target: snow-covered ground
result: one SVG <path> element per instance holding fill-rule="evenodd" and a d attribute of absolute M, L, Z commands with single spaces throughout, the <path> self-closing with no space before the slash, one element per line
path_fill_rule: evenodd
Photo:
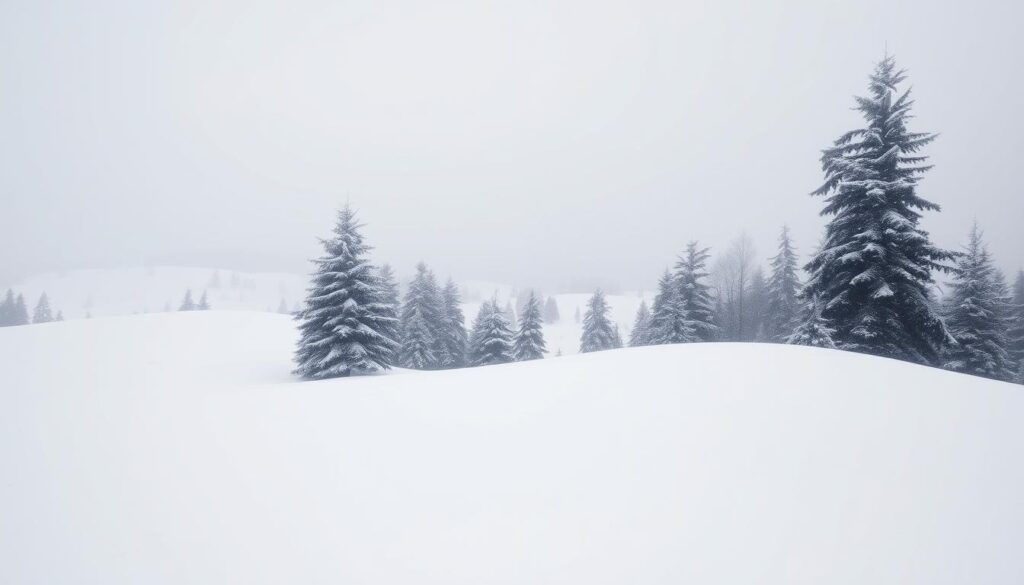
<path fill-rule="evenodd" d="M 411 373 L 300 383 L 289 375 L 294 326 L 286 316 L 237 310 L 116 317 L 0 329 L 0 583 L 134 583 L 587 584 L 660 583 L 897 584 L 1024 583 L 1024 395 L 1019 387 L 878 358 L 801 347 L 730 344 L 649 347 L 458 371 Z"/>
<path fill-rule="evenodd" d="M 37 275 L 8 286 L 16 292 L 24 294 L 30 313 L 42 292 L 47 293 L 54 311 L 61 310 L 66 319 L 174 311 L 178 310 L 186 291 L 191 289 L 195 302 L 205 290 L 211 307 L 218 309 L 278 312 L 283 302 L 287 310 L 294 310 L 304 298 L 308 281 L 306 276 L 289 273 L 253 273 L 230 270 L 190 267 L 156 266 L 134 268 L 78 270 Z M 561 318 L 558 322 L 546 324 L 544 330 L 550 355 L 578 353 L 582 325 L 575 320 L 576 310 L 583 316 L 590 294 L 555 294 Z M 464 297 L 465 326 L 470 327 L 482 301 L 497 298 L 502 307 L 510 300 L 514 306 L 514 286 L 491 282 L 468 280 L 458 283 Z M 640 292 L 607 296 L 612 320 L 618 324 L 623 337 L 627 338 L 641 300 Z M 1 295 L 9 287 L 0 287 Z"/>

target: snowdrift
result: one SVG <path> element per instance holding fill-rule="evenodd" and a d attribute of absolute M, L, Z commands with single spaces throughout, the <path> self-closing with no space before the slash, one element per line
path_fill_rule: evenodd
<path fill-rule="evenodd" d="M 624 584 L 651 583 L 1012 584 L 1024 583 L 1024 393 L 1016 386 L 860 355 L 785 346 L 718 344 L 639 348 L 460 371 L 412 373 L 301 383 L 288 375 L 294 328 L 288 317 L 265 313 L 214 311 L 107 318 L 0 329 L 0 583 L 99 583 Z"/>

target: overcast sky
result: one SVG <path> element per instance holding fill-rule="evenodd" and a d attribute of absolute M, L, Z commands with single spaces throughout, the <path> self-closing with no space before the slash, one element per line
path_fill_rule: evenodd
<path fill-rule="evenodd" d="M 1014 2 L 724 2 L 561 0 L 490 2 L 291 1 L 287 2 L 6 1 L 0 11 L 0 283 L 48 270 L 166 263 L 246 269 L 302 271 L 346 198 L 359 209 L 376 256 L 406 274 L 419 258 L 456 277 L 565 288 L 582 279 L 604 277 L 628 286 L 650 285 L 690 238 L 720 247 L 745 229 L 766 257 L 781 224 L 790 223 L 802 253 L 811 249 L 821 233 L 820 200 L 807 194 L 822 181 L 817 157 L 836 136 L 860 123 L 851 96 L 865 93 L 867 75 L 887 47 L 908 70 L 918 103 L 912 129 L 942 133 L 929 151 L 936 167 L 922 182 L 920 193 L 945 207 L 922 223 L 941 245 L 957 246 L 976 217 L 1003 267 L 1024 264 L 1024 192 L 1019 177 L 1024 149 L 1021 13 Z"/>

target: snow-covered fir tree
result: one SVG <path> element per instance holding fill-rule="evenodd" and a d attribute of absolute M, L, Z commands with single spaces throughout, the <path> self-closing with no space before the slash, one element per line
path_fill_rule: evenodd
<path fill-rule="evenodd" d="M 546 346 L 542 329 L 542 318 L 540 302 L 533 292 L 531 291 L 524 304 L 520 313 L 519 328 L 515 335 L 513 347 L 513 357 L 515 361 L 523 361 L 543 358 L 546 351 Z"/>
<path fill-rule="evenodd" d="M 712 341 L 716 339 L 719 329 L 714 322 L 714 305 L 709 286 L 706 281 L 707 275 L 706 266 L 709 255 L 709 248 L 700 248 L 696 241 L 690 241 L 687 246 L 685 254 L 679 258 L 675 265 L 675 277 L 682 303 L 682 308 L 686 313 L 687 323 L 698 341 Z"/>
<path fill-rule="evenodd" d="M 1009 322 L 1007 336 L 1007 347 L 1011 360 L 1015 363 L 1018 372 L 1024 375 L 1024 270 L 1019 270 L 1012 286 L 1010 303 L 1008 309 L 1008 318 Z M 1022 378 L 1019 383 L 1024 383 Z"/>
<path fill-rule="evenodd" d="M 384 315 L 395 318 L 385 328 L 387 336 L 400 342 L 402 337 L 399 315 L 401 306 L 398 283 L 391 266 L 386 263 L 378 267 L 377 274 L 378 281 L 382 290 L 382 302 L 385 306 Z M 390 363 L 398 364 L 398 349 L 396 349 L 395 354 Z"/>
<path fill-rule="evenodd" d="M 196 306 L 196 310 L 208 310 L 211 308 L 208 299 L 206 290 L 204 290 L 200 298 L 199 302 Z"/>
<path fill-rule="evenodd" d="M 25 302 L 23 294 L 19 293 L 16 298 L 14 304 L 12 325 L 24 325 L 29 324 L 29 316 L 26 303 Z"/>
<path fill-rule="evenodd" d="M 513 362 L 513 335 L 510 325 L 496 300 L 491 300 L 483 303 L 474 325 L 470 344 L 472 348 L 471 361 L 474 366 L 488 365 Z"/>
<path fill-rule="evenodd" d="M 436 369 L 441 367 L 443 310 L 441 294 L 434 273 L 421 261 L 416 268 L 416 274 L 410 283 L 401 310 L 401 348 L 399 354 L 399 364 L 406 368 L 423 369 Z M 421 346 L 425 342 L 430 349 L 429 353 L 423 353 Z M 422 339 L 421 335 L 426 335 L 426 339 Z"/>
<path fill-rule="evenodd" d="M 553 296 L 549 296 L 545 302 L 543 318 L 545 323 L 552 324 L 557 323 L 560 318 L 557 302 Z"/>
<path fill-rule="evenodd" d="M 633 326 L 631 330 L 629 344 L 632 347 L 636 347 L 648 345 L 651 314 L 646 301 L 642 299 L 634 320 Z"/>
<path fill-rule="evenodd" d="M 806 266 L 810 276 L 801 296 L 806 300 L 820 298 L 822 315 L 835 329 L 834 340 L 839 348 L 927 364 L 939 364 L 943 348 L 951 339 L 932 302 L 933 270 L 946 271 L 953 254 L 932 245 L 927 232 L 919 227 L 922 211 L 939 211 L 939 206 L 916 195 L 919 177 L 930 168 L 920 150 L 934 139 L 934 134 L 911 132 L 906 127 L 913 102 L 909 90 L 897 94 L 897 86 L 907 78 L 904 71 L 897 69 L 894 60 L 888 56 L 878 64 L 870 79 L 870 96 L 857 99 L 857 108 L 865 118 L 865 126 L 843 134 L 821 157 L 826 181 L 814 194 L 825 197 L 826 204 L 821 215 L 830 216 L 823 245 Z"/>
<path fill-rule="evenodd" d="M 645 342 L 649 345 L 684 343 L 698 341 L 694 327 L 685 308 L 682 291 L 679 285 L 679 280 L 666 270 L 658 283 L 658 290 L 653 303 Z"/>
<path fill-rule="evenodd" d="M 767 285 L 767 303 L 765 321 L 765 336 L 767 341 L 781 343 L 785 342 L 795 329 L 799 321 L 802 303 L 799 298 L 800 284 L 798 273 L 798 258 L 790 236 L 788 227 L 784 226 L 779 238 L 778 253 L 769 260 L 770 272 Z"/>
<path fill-rule="evenodd" d="M 15 298 L 12 290 L 8 289 L 3 301 L 0 304 L 0 327 L 9 326 L 14 325 Z"/>
<path fill-rule="evenodd" d="M 583 318 L 583 328 L 581 339 L 580 352 L 585 353 L 612 349 L 621 344 L 621 340 L 617 341 L 617 336 L 614 328 L 608 316 L 609 310 L 604 294 L 601 289 L 597 289 L 587 303 L 587 309 Z"/>
<path fill-rule="evenodd" d="M 745 340 L 761 342 L 766 341 L 766 324 L 768 299 L 768 284 L 761 267 L 755 267 L 752 272 L 748 289 L 748 301 L 744 307 L 747 314 L 745 321 L 748 327 L 748 334 Z"/>
<path fill-rule="evenodd" d="M 339 211 L 332 238 L 322 240 L 324 255 L 314 261 L 315 269 L 303 309 L 297 313 L 300 337 L 295 355 L 296 373 L 307 378 L 326 378 L 366 373 L 390 368 L 398 343 L 391 335 L 395 319 L 386 302 L 384 289 L 368 257 L 371 247 L 365 243 L 355 211 L 347 204 Z"/>
<path fill-rule="evenodd" d="M 1007 351 L 1007 334 L 1009 327 L 1009 301 L 1004 281 L 993 265 L 979 229 L 976 224 L 971 231 L 963 254 L 957 259 L 953 271 L 954 279 L 950 284 L 950 295 L 943 301 L 946 324 L 956 343 L 949 345 L 945 353 L 943 367 L 951 370 L 1001 380 L 1012 380 L 1016 369 Z"/>
<path fill-rule="evenodd" d="M 833 338 L 835 330 L 822 315 L 821 304 L 817 299 L 813 299 L 806 307 L 807 314 L 801 319 L 800 323 L 786 341 L 790 344 L 836 349 L 836 345 Z"/>
<path fill-rule="evenodd" d="M 32 323 L 45 323 L 50 322 L 54 319 L 52 313 L 48 298 L 44 291 L 41 295 L 33 312 Z"/>
<path fill-rule="evenodd" d="M 191 311 L 196 310 L 196 305 L 192 297 L 191 289 L 187 289 L 184 297 L 182 302 L 179 307 L 179 311 Z"/>
<path fill-rule="evenodd" d="M 459 368 L 466 366 L 467 336 L 465 325 L 465 318 L 461 308 L 461 298 L 458 287 L 450 277 L 441 292 L 442 300 L 442 326 L 440 330 L 439 357 L 439 365 L 443 368 Z"/>

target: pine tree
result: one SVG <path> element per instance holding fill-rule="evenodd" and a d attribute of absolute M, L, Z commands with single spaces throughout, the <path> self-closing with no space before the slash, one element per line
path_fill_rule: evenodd
<path fill-rule="evenodd" d="M 652 308 L 645 342 L 650 345 L 685 343 L 698 341 L 694 328 L 685 307 L 683 295 L 677 279 L 667 269 L 658 282 L 658 292 L 655 297 Z"/>
<path fill-rule="evenodd" d="M 510 300 L 507 301 L 503 310 L 503 313 L 507 321 L 511 324 L 517 323 L 516 313 L 514 309 Z"/>
<path fill-rule="evenodd" d="M 583 329 L 581 338 L 580 353 L 586 353 L 616 348 L 616 335 L 613 326 L 608 317 L 609 309 L 604 295 L 601 289 L 597 289 L 589 300 L 587 306 L 587 310 L 583 318 Z"/>
<path fill-rule="evenodd" d="M 779 343 L 785 342 L 795 329 L 799 320 L 801 303 L 798 297 L 800 290 L 800 284 L 797 272 L 798 263 L 797 256 L 790 237 L 788 226 L 783 226 L 779 240 L 778 253 L 770 259 L 771 273 L 768 280 L 767 289 L 768 297 L 766 311 L 765 334 L 768 341 Z"/>
<path fill-rule="evenodd" d="M 636 314 L 633 326 L 631 331 L 629 345 L 632 347 L 638 347 L 648 345 L 649 334 L 651 315 L 645 300 L 642 299 Z"/>
<path fill-rule="evenodd" d="M 687 324 L 698 341 L 712 341 L 716 339 L 720 328 L 714 323 L 714 311 L 710 288 L 706 282 L 706 265 L 709 254 L 709 248 L 699 248 L 697 241 L 690 241 L 687 246 L 686 253 L 677 260 L 675 267 L 675 277 L 682 303 L 682 309 L 686 314 Z"/>
<path fill-rule="evenodd" d="M 211 308 L 207 297 L 207 293 L 205 289 L 202 294 L 199 302 L 195 309 L 200 310 L 208 310 Z"/>
<path fill-rule="evenodd" d="M 830 216 L 823 245 L 806 267 L 811 276 L 801 295 L 805 299 L 820 298 L 822 315 L 835 329 L 834 339 L 839 348 L 927 364 L 939 364 L 941 349 L 952 340 L 933 306 L 931 295 L 933 270 L 947 271 L 954 254 L 935 247 L 919 224 L 922 211 L 939 211 L 939 206 L 916 195 L 919 177 L 930 168 L 920 150 L 934 139 L 934 134 L 909 132 L 905 126 L 913 103 L 908 90 L 896 96 L 896 86 L 906 79 L 905 71 L 897 70 L 893 59 L 888 56 L 879 63 L 871 77 L 869 98 L 857 98 L 858 108 L 866 122 L 865 127 L 844 134 L 820 157 L 826 181 L 813 195 L 824 196 L 826 203 L 821 215 Z"/>
<path fill-rule="evenodd" d="M 1017 366 L 1019 372 L 1024 375 L 1024 270 L 1019 270 L 1014 282 L 1012 289 L 1010 304 L 1008 308 L 1009 325 L 1007 335 L 1007 348 L 1011 359 Z M 1020 383 L 1024 383 L 1022 379 Z"/>
<path fill-rule="evenodd" d="M 385 335 L 399 342 L 399 346 L 389 362 L 397 365 L 402 333 L 401 321 L 399 317 L 401 308 L 398 282 L 390 265 L 385 262 L 377 271 L 377 276 L 383 295 L 383 314 L 394 319 L 385 325 Z"/>
<path fill-rule="evenodd" d="M 951 293 L 945 301 L 946 324 L 956 343 L 949 346 L 944 357 L 944 367 L 951 370 L 1001 380 L 1012 380 L 1015 368 L 1007 351 L 1008 309 L 1009 301 L 1004 281 L 993 266 L 979 229 L 976 224 L 971 230 L 964 254 L 959 257 L 953 270 L 954 280 L 950 283 Z"/>
<path fill-rule="evenodd" d="M 314 261 L 315 269 L 304 307 L 295 317 L 299 324 L 300 338 L 295 356 L 297 366 L 295 373 L 307 378 L 325 378 L 351 375 L 389 369 L 398 342 L 390 336 L 395 318 L 385 299 L 385 292 L 375 271 L 367 257 L 371 248 L 364 240 L 355 212 L 347 204 L 339 211 L 332 238 L 323 240 L 324 255 Z"/>
<path fill-rule="evenodd" d="M 513 351 L 513 358 L 517 361 L 523 361 L 543 358 L 546 351 L 546 346 L 542 329 L 542 319 L 540 302 L 531 290 L 522 308 L 519 323 L 519 328 L 514 338 Z"/>
<path fill-rule="evenodd" d="M 552 324 L 557 323 L 560 318 L 557 302 L 553 296 L 549 296 L 545 304 L 543 317 L 545 323 Z"/>
<path fill-rule="evenodd" d="M 766 340 L 766 324 L 768 299 L 768 286 L 763 271 L 760 267 L 754 267 L 751 277 L 747 295 L 748 301 L 745 306 L 747 314 L 745 321 L 747 325 L 747 341 L 753 341 L 762 342 Z"/>
<path fill-rule="evenodd" d="M 807 314 L 787 340 L 787 343 L 791 344 L 834 349 L 836 348 L 833 337 L 835 331 L 822 315 L 821 303 L 815 299 L 807 305 Z"/>
<path fill-rule="evenodd" d="M 434 273 L 421 261 L 416 268 L 416 274 L 410 283 L 401 310 L 401 347 L 399 351 L 399 362 L 403 367 L 418 369 L 436 369 L 441 367 L 443 315 L 441 294 Z M 425 342 L 431 350 L 425 353 L 420 346 Z"/>
<path fill-rule="evenodd" d="M 190 289 L 187 289 L 186 293 L 180 306 L 178 311 L 191 311 L 196 310 L 196 306 L 192 298 L 192 294 Z"/>
<path fill-rule="evenodd" d="M 458 288 L 453 280 L 449 278 L 441 292 L 442 300 L 442 315 L 443 325 L 440 332 L 440 348 L 441 354 L 439 358 L 441 368 L 458 368 L 466 366 L 467 337 L 464 315 L 461 308 L 461 298 Z"/>
<path fill-rule="evenodd" d="M 14 324 L 15 302 L 15 298 L 12 290 L 8 288 L 5 298 L 0 304 L 0 327 L 10 326 Z"/>
<path fill-rule="evenodd" d="M 478 366 L 512 362 L 513 336 L 510 326 L 496 300 L 484 302 L 476 319 L 471 337 L 472 341 L 472 364 Z"/>
<path fill-rule="evenodd" d="M 22 294 L 18 294 L 14 304 L 13 321 L 13 325 L 24 325 L 29 324 L 29 316 L 26 304 L 24 300 L 24 296 Z"/>
<path fill-rule="evenodd" d="M 45 292 L 43 292 L 40 297 L 34 310 L 32 322 L 35 323 L 44 323 L 51 322 L 53 318 L 48 298 Z"/>

